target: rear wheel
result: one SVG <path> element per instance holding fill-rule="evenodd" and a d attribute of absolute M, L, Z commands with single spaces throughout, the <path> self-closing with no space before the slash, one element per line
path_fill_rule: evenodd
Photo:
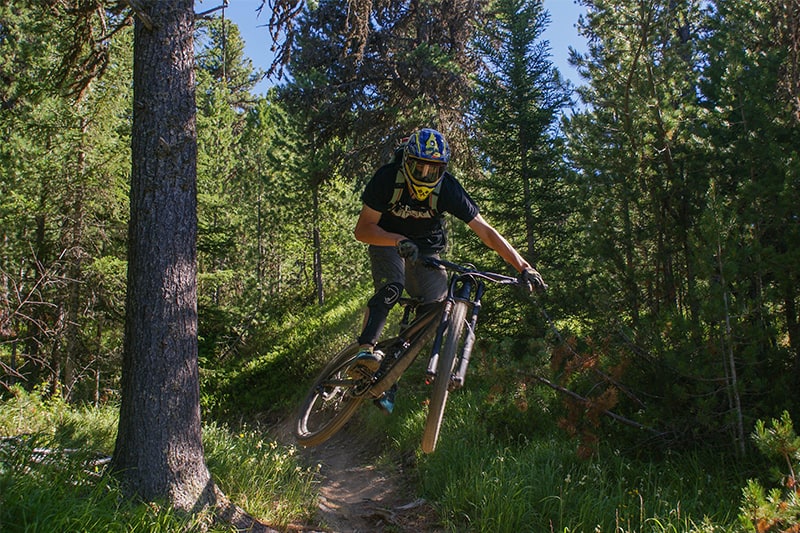
<path fill-rule="evenodd" d="M 342 428 L 355 412 L 363 398 L 356 394 L 370 383 L 365 379 L 354 379 L 347 375 L 347 371 L 352 365 L 359 350 L 359 345 L 354 343 L 337 354 L 326 366 L 318 376 L 300 407 L 295 426 L 295 436 L 299 444 L 306 446 L 316 446 L 326 441 Z"/>
<path fill-rule="evenodd" d="M 457 354 L 466 335 L 466 318 L 468 307 L 467 302 L 456 302 L 453 307 L 444 345 L 439 357 L 429 405 L 429 410 L 423 434 L 421 448 L 424 453 L 432 453 L 435 449 L 438 439 L 445 407 L 448 397 L 452 374 Z"/>

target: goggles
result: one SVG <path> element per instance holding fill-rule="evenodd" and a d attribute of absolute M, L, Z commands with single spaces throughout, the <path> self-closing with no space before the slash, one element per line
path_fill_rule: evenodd
<path fill-rule="evenodd" d="M 446 163 L 432 162 L 410 157 L 406 157 L 406 168 L 407 174 L 411 177 L 412 181 L 422 184 L 431 185 L 436 184 L 442 177 L 446 167 Z"/>

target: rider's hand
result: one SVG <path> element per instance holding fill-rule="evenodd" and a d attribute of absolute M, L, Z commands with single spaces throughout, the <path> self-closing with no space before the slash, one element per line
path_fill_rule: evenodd
<path fill-rule="evenodd" d="M 419 249 L 417 245 L 412 241 L 408 239 L 401 239 L 397 244 L 397 248 L 399 255 L 403 258 L 411 261 L 412 262 L 416 262 L 419 257 Z"/>
<path fill-rule="evenodd" d="M 529 267 L 520 272 L 518 277 L 519 281 L 527 286 L 530 291 L 536 290 L 537 291 L 545 291 L 548 287 L 544 282 L 540 273 L 533 268 Z"/>

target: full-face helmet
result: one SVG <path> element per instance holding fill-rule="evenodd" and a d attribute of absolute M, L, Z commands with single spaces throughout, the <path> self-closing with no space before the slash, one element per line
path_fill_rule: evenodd
<path fill-rule="evenodd" d="M 442 134 L 432 129 L 424 128 L 410 135 L 404 149 L 402 167 L 412 197 L 418 200 L 423 200 L 427 199 L 442 179 L 450 158 L 450 149 Z"/>

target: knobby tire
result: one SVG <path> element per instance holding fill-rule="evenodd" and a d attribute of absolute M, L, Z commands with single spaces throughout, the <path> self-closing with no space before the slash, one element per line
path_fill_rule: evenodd
<path fill-rule="evenodd" d="M 457 354 L 465 334 L 465 328 L 468 304 L 460 301 L 454 304 L 443 348 L 439 356 L 437 367 L 429 404 L 429 410 L 422 438 L 421 448 L 424 453 L 432 453 L 435 449 L 438 439 L 445 407 L 448 397 L 451 378 Z"/>
<path fill-rule="evenodd" d="M 329 362 L 318 376 L 300 407 L 295 426 L 295 438 L 300 445 L 308 447 L 316 446 L 326 441 L 339 431 L 352 416 L 362 401 L 362 397 L 352 395 L 351 390 L 356 382 L 348 377 L 346 371 L 352 364 L 359 350 L 359 345 L 354 343 L 341 351 Z"/>

